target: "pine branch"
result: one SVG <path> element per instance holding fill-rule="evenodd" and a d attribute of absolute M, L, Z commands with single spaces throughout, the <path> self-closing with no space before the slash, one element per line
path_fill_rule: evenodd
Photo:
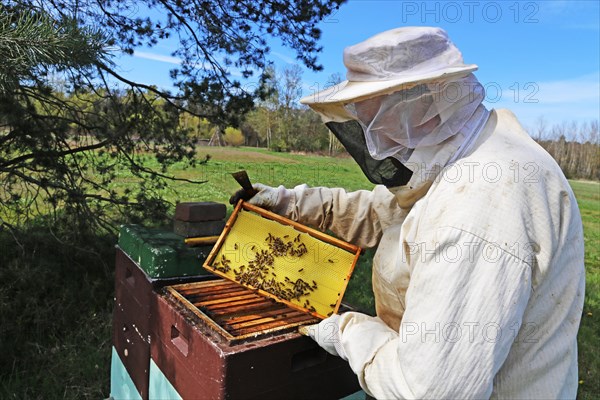
<path fill-rule="evenodd" d="M 23 79 L 35 79 L 40 71 L 44 69 L 56 68 L 81 67 L 93 64 L 100 60 L 106 58 L 106 39 L 100 30 L 85 27 L 81 28 L 72 20 L 57 21 L 48 14 L 42 11 L 30 11 L 20 12 L 0 10 L 0 94 L 13 90 Z"/>

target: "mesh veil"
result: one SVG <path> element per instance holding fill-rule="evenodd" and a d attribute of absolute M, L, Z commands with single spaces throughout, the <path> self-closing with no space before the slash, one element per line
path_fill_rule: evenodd
<path fill-rule="evenodd" d="M 390 157 L 380 160 L 373 159 L 370 154 L 365 140 L 365 136 L 361 125 L 356 119 L 344 122 L 329 122 L 325 124 L 334 134 L 357 163 L 370 182 L 377 184 L 382 184 L 388 187 L 392 187 L 405 185 L 410 179 L 413 172 L 394 158 Z"/>

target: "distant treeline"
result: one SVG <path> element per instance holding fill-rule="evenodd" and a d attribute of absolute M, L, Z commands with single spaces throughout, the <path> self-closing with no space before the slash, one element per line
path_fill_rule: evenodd
<path fill-rule="evenodd" d="M 302 71 L 296 66 L 288 66 L 281 71 L 269 70 L 270 79 L 269 83 L 272 95 L 253 109 L 246 117 L 241 126 L 244 145 L 266 147 L 276 151 L 303 151 L 334 155 L 344 151 L 343 147 L 321 122 L 317 114 L 305 107 L 299 109 L 297 102 L 302 91 Z M 581 123 L 574 122 L 557 124 L 549 127 L 544 119 L 540 117 L 535 128 L 528 130 L 531 136 L 554 157 L 568 178 L 577 179 L 600 180 L 599 120 Z M 329 77 L 326 87 L 342 81 L 341 74 L 334 74 Z"/>
<path fill-rule="evenodd" d="M 567 178 L 572 179 L 600 180 L 600 170 L 599 165 L 600 161 L 600 151 L 597 143 L 579 143 L 574 141 L 558 140 L 543 140 L 538 142 L 558 163 Z"/>
<path fill-rule="evenodd" d="M 536 129 L 529 132 L 535 139 L 558 163 L 567 178 L 574 179 L 600 180 L 600 157 L 599 134 L 599 126 L 598 119 L 589 123 L 583 123 L 579 124 L 576 122 L 557 124 L 548 129 L 544 121 L 540 120 Z"/>
<path fill-rule="evenodd" d="M 175 120 L 175 129 L 185 132 L 186 136 L 199 145 L 234 146 L 247 146 L 267 148 L 274 151 L 287 152 L 309 152 L 332 156 L 345 153 L 344 148 L 322 122 L 319 116 L 307 107 L 299 105 L 298 101 L 302 95 L 302 69 L 296 65 L 290 65 L 279 71 L 272 68 L 267 69 L 268 80 L 266 86 L 270 94 L 264 101 L 258 101 L 250 111 L 241 118 L 238 127 L 218 126 L 204 118 L 180 111 Z M 600 180 L 600 161 L 599 128 L 598 120 L 580 123 L 574 122 L 557 124 L 550 126 L 541 118 L 534 127 L 528 129 L 530 135 L 554 157 L 568 178 L 577 179 Z M 102 103 L 102 98 L 96 93 L 88 93 L 69 96 L 58 89 L 56 95 L 67 97 L 71 103 L 81 103 L 81 107 L 89 107 L 88 104 Z M 332 74 L 325 86 L 336 84 L 342 80 L 340 74 Z M 133 95 L 129 92 L 123 92 L 121 100 L 125 103 Z M 144 94 L 160 105 L 160 100 L 156 100 L 149 94 Z M 135 136 L 137 132 L 133 131 L 129 133 Z"/>
<path fill-rule="evenodd" d="M 236 143 L 249 146 L 264 147 L 276 151 L 300 151 L 334 155 L 345 152 L 343 147 L 321 122 L 315 113 L 306 109 L 288 108 L 285 112 L 278 107 L 268 108 L 260 105 L 248 115 L 241 127 L 243 138 Z M 558 124 L 547 130 L 543 122 L 538 122 L 538 127 L 529 130 L 530 135 L 557 161 L 567 178 L 574 179 L 600 180 L 600 150 L 598 128 L 598 120 L 579 124 L 575 122 Z M 225 140 L 225 144 L 231 144 L 229 140 Z"/>

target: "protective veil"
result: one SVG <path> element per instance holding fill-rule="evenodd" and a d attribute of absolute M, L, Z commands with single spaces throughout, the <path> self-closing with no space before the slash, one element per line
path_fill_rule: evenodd
<path fill-rule="evenodd" d="M 482 104 L 485 90 L 472 73 L 466 76 L 417 85 L 407 89 L 330 109 L 329 113 L 321 113 L 329 128 L 352 156 L 372 183 L 385 185 L 388 189 L 403 186 L 411 182 L 417 187 L 439 172 L 442 168 L 468 150 L 487 120 L 489 113 Z"/>
<path fill-rule="evenodd" d="M 356 120 L 350 120 L 345 122 L 327 122 L 326 125 L 342 144 L 348 152 L 354 159 L 370 182 L 377 184 L 382 184 L 388 187 L 394 187 L 404 185 L 409 181 L 412 175 L 412 171 L 406 167 L 397 160 L 391 157 L 378 160 L 373 158 L 369 153 L 365 140 L 365 136 L 361 124 Z"/>
<path fill-rule="evenodd" d="M 438 145 L 447 139 L 459 133 L 466 139 L 475 133 L 472 129 L 460 132 L 484 98 L 484 90 L 475 77 L 471 74 L 465 77 L 447 81 L 433 82 L 419 85 L 387 95 L 365 100 L 347 106 L 360 122 L 363 128 L 369 153 L 375 159 L 380 160 L 392 156 L 402 162 L 407 162 L 414 148 Z"/>
<path fill-rule="evenodd" d="M 427 27 L 403 27 L 384 32 L 355 45 L 345 48 L 343 57 L 348 80 L 300 100 L 320 114 L 323 120 L 357 162 L 369 180 L 374 183 L 392 187 L 404 186 L 415 180 L 416 186 L 420 186 L 420 171 L 423 167 L 420 156 L 410 161 L 415 149 L 425 149 L 424 154 L 434 155 L 437 163 L 445 165 L 461 146 L 474 137 L 487 118 L 488 113 L 480 106 L 483 99 L 483 89 L 471 73 L 477 69 L 477 65 L 464 63 L 460 52 L 449 39 L 446 32 L 439 28 Z M 435 147 L 443 144 L 449 145 L 442 150 Z M 431 166 L 425 165 L 424 170 L 429 171 Z"/>

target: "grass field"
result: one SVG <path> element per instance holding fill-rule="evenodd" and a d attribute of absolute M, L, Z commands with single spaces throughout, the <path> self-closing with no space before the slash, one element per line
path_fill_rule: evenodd
<path fill-rule="evenodd" d="M 113 288 L 114 236 L 66 237 L 59 243 L 53 237 L 55 231 L 68 232 L 68 227 L 55 226 L 51 231 L 40 223 L 31 225 L 18 234 L 18 245 L 5 233 L 0 232 L 0 360 L 0 399 L 96 399 L 108 397 Z M 169 172 L 179 177 L 207 180 L 206 184 L 173 183 L 161 195 L 172 202 L 209 200 L 225 202 L 239 186 L 230 176 L 231 172 L 246 168 L 252 181 L 272 185 L 282 184 L 289 187 L 304 183 L 314 186 L 344 187 L 349 190 L 373 188 L 350 158 L 333 158 L 305 155 L 275 153 L 260 149 L 209 148 L 212 160 L 208 164 L 191 171 L 175 164 Z M 583 317 L 579 338 L 580 370 L 580 399 L 596 399 L 600 392 L 600 232 L 600 184 L 596 182 L 571 182 L 581 210 L 585 230 L 587 287 Z M 348 291 L 348 300 L 366 311 L 373 311 L 373 302 L 366 288 L 370 287 L 370 253 L 366 253 L 356 270 Z M 136 181 L 124 172 L 113 184 L 116 189 L 135 188 Z M 151 166 L 155 163 L 149 158 L 145 164 Z M 202 147 L 198 153 L 205 154 Z"/>
<path fill-rule="evenodd" d="M 579 335 L 579 361 L 580 386 L 579 399 L 600 399 L 600 185 L 596 182 L 580 182 L 576 181 L 571 183 L 579 205 L 584 227 L 585 253 L 586 281 L 586 289 L 584 309 Z"/>

